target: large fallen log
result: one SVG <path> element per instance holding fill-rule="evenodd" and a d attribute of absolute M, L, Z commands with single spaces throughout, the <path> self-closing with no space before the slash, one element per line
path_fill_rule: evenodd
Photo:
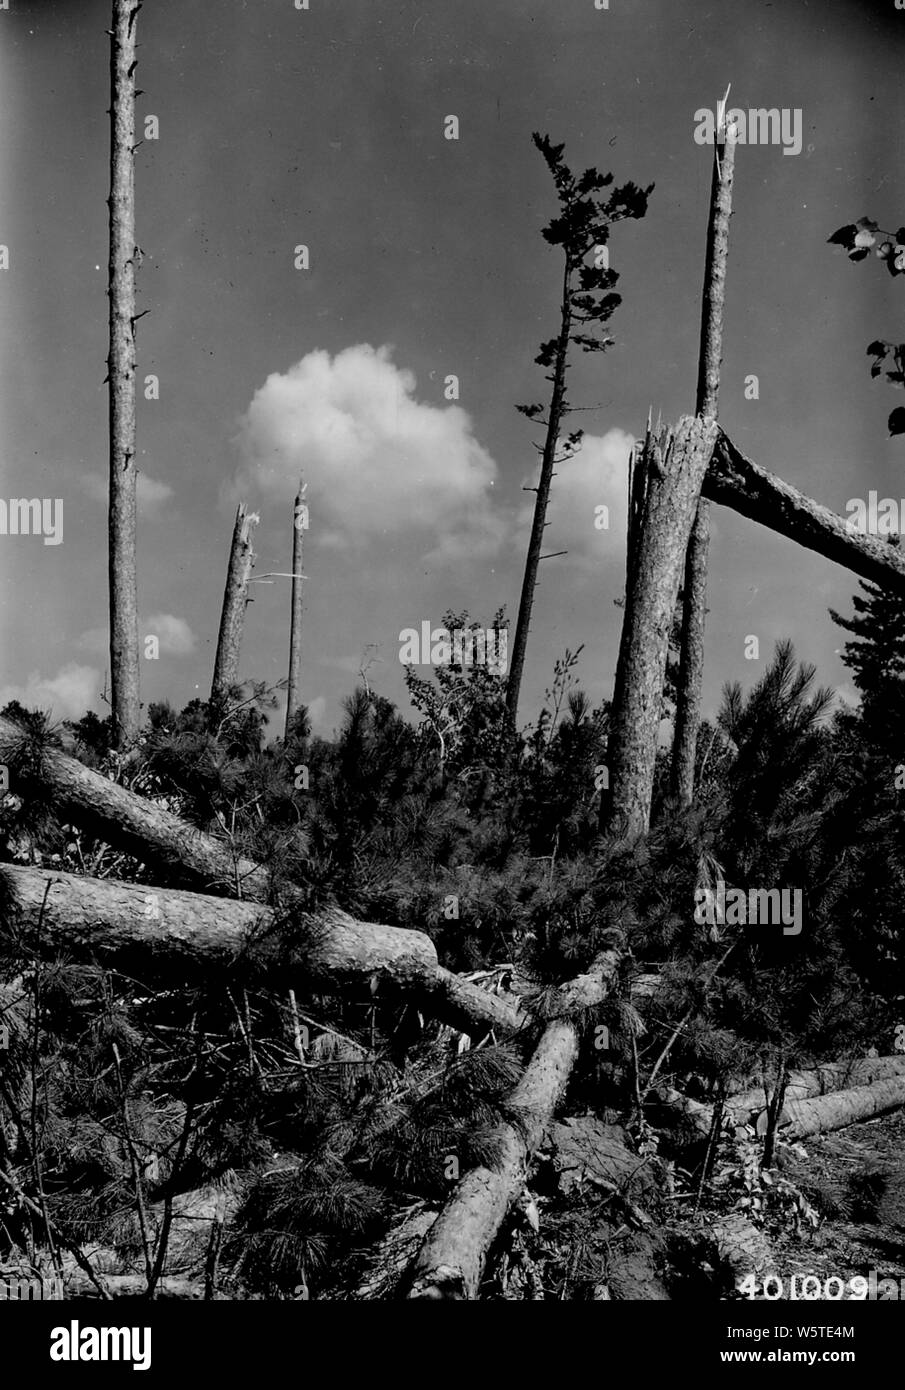
<path fill-rule="evenodd" d="M 832 1094 L 856 1088 L 869 1088 L 880 1082 L 905 1077 L 905 1057 L 893 1057 L 856 1059 L 834 1063 L 827 1063 L 812 1069 L 793 1071 L 785 1093 L 783 1109 L 779 1123 L 791 1120 L 790 1103 L 817 1097 L 831 1098 Z M 673 1088 L 662 1088 L 657 1096 L 657 1103 L 667 1108 L 687 1122 L 689 1134 L 708 1135 L 712 1121 L 713 1109 L 711 1105 L 686 1097 Z M 763 1086 L 740 1092 L 727 1098 L 724 1103 L 724 1117 L 736 1125 L 754 1125 L 760 1135 L 765 1132 L 767 1104 Z"/>
<path fill-rule="evenodd" d="M 264 868 L 236 855 L 228 843 L 202 831 L 162 807 L 95 772 L 61 750 L 43 748 L 37 763 L 31 757 L 26 731 L 12 721 L 0 717 L 0 762 L 10 767 L 10 791 L 23 798 L 42 792 L 51 793 L 54 810 L 62 819 L 71 818 L 142 861 L 166 872 L 180 871 L 193 887 L 209 888 L 262 901 L 269 895 L 269 875 Z"/>
<path fill-rule="evenodd" d="M 521 1125 L 500 1124 L 494 1134 L 500 1156 L 496 1167 L 475 1166 L 461 1180 L 428 1234 L 413 1267 L 409 1298 L 420 1300 L 475 1300 L 487 1255 L 508 1211 L 523 1189 L 528 1161 L 540 1145 L 565 1089 L 579 1050 L 579 1033 L 573 1019 L 577 1013 L 603 1002 L 612 986 L 621 960 L 620 952 L 606 951 L 596 958 L 589 971 L 561 988 L 540 1041 L 522 1077 L 509 1098 L 509 1105 L 520 1115 Z"/>
<path fill-rule="evenodd" d="M 778 1130 L 779 1137 L 786 1142 L 834 1130 L 881 1115 L 905 1105 L 905 1075 L 900 1075 L 868 1085 L 853 1088 L 822 1096 L 793 1101 L 785 1105 Z"/>
<path fill-rule="evenodd" d="M 264 867 L 236 855 L 228 843 L 194 827 L 171 812 L 96 773 L 60 750 L 44 749 L 37 764 L 28 756 L 28 738 L 21 726 L 0 717 L 0 764 L 8 765 L 12 774 L 10 790 L 24 798 L 36 791 L 51 794 L 56 812 L 86 826 L 109 842 L 165 873 L 176 873 L 194 887 L 205 888 L 263 903 L 270 895 L 270 875 Z M 440 968 L 417 982 L 418 996 L 426 1011 L 459 1029 L 481 1036 L 493 1028 L 503 1036 L 516 1033 L 528 1017 L 517 1001 L 506 1000 L 459 979 L 450 972 Z"/>
<path fill-rule="evenodd" d="M 847 1089 L 872 1085 L 876 1082 L 905 1075 L 905 1056 L 891 1056 L 850 1060 L 841 1062 L 823 1064 L 815 1068 L 791 1072 L 784 1098 L 784 1109 L 791 1102 L 825 1095 Z M 755 1087 L 730 1097 L 725 1102 L 725 1113 L 737 1123 L 759 1122 L 766 1109 L 766 1100 L 763 1087 Z"/>
<path fill-rule="evenodd" d="M 811 499 L 742 454 L 724 432 L 720 431 L 702 486 L 702 496 L 722 504 L 820 554 L 868 580 L 901 593 L 905 593 L 905 553 L 882 539 L 850 529 L 846 519 Z"/>
<path fill-rule="evenodd" d="M 264 906 L 158 887 L 111 881 L 9 864 L 0 866 L 0 941 L 9 949 L 23 948 L 42 956 L 61 952 L 130 973 L 146 981 L 209 977 L 215 969 L 231 974 L 241 965 L 245 978 L 253 971 L 286 984 L 381 978 L 410 989 L 432 980 L 438 968 L 434 944 L 422 933 L 357 921 L 336 908 L 323 908 L 313 915 L 294 908 L 279 913 Z"/>

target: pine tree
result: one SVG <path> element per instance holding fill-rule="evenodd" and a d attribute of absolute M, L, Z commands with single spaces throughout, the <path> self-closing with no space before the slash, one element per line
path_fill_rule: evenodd
<path fill-rule="evenodd" d="M 884 746 L 900 743 L 905 715 L 905 600 L 888 590 L 866 581 L 861 581 L 861 593 L 853 596 L 854 615 L 847 620 L 833 609 L 829 610 L 833 621 L 856 639 L 845 643 L 842 654 L 843 663 L 853 672 L 853 681 L 862 696 L 861 716 L 865 732 L 870 740 Z M 890 538 L 890 544 L 899 545 L 899 537 Z"/>
<path fill-rule="evenodd" d="M 622 297 L 612 291 L 619 277 L 608 266 L 607 246 L 610 226 L 619 219 L 644 217 L 652 185 L 643 190 L 631 183 L 614 189 L 604 201 L 596 196 L 613 182 L 612 174 L 602 175 L 592 167 L 576 178 L 563 160 L 564 145 L 554 145 L 548 137 L 534 133 L 533 139 L 555 181 L 560 213 L 551 220 L 541 233 L 550 245 L 562 247 L 564 259 L 558 335 L 542 344 L 535 362 L 548 370 L 546 378 L 552 389 L 545 419 L 542 404 L 517 407 L 521 413 L 547 427 L 543 446 L 537 445 L 542 461 L 528 550 L 507 685 L 507 706 L 512 722 L 516 719 L 529 629 L 550 493 L 555 464 L 574 455 L 580 444 L 582 431 L 570 433 L 560 453 L 561 424 L 570 410 L 566 380 L 571 345 L 576 345 L 586 352 L 606 350 L 614 340 L 594 332 L 610 319 Z"/>

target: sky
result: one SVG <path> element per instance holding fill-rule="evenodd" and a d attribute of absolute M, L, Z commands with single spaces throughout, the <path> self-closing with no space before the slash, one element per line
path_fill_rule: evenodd
<path fill-rule="evenodd" d="M 870 492 L 905 498 L 904 440 L 886 438 L 896 388 L 869 378 L 868 341 L 900 338 L 902 284 L 873 257 L 854 265 L 826 240 L 837 227 L 868 215 L 892 231 L 904 222 L 902 85 L 905 15 L 892 0 L 608 0 L 324 0 L 146 0 L 139 18 L 137 128 L 156 115 L 158 132 L 136 151 L 138 282 L 139 603 L 141 636 L 158 636 L 159 658 L 141 660 L 142 698 L 182 704 L 209 691 L 233 516 L 239 499 L 258 512 L 256 577 L 291 570 L 293 500 L 300 472 L 307 480 L 302 694 L 318 732 L 329 734 L 364 667 L 370 686 L 411 714 L 399 659 L 401 631 L 464 609 L 486 626 L 502 604 L 515 622 L 537 466 L 536 431 L 514 406 L 545 399 L 537 346 L 557 331 L 561 260 L 539 233 L 556 208 L 550 177 L 530 138 L 535 129 L 564 144 L 567 163 L 654 187 L 646 217 L 613 228 L 609 254 L 623 301 L 609 324 L 613 348 L 574 359 L 570 389 L 585 447 L 554 479 L 545 549 L 569 553 L 542 563 L 522 689 L 521 720 L 535 719 L 559 656 L 584 644 L 577 675 L 595 701 L 612 693 L 624 585 L 625 464 L 650 407 L 670 421 L 693 409 L 712 147 L 695 142 L 696 111 L 715 107 L 731 81 L 730 106 L 801 111 L 801 148 L 738 146 L 727 280 L 720 421 L 745 454 L 837 512 Z M 0 13 L 0 236 L 9 258 L 0 275 L 0 497 L 63 500 L 62 542 L 35 535 L 0 536 L 0 704 L 13 697 L 64 718 L 106 713 L 107 256 L 109 3 L 101 0 L 12 0 Z M 783 636 L 845 700 L 855 698 L 828 607 L 849 612 L 858 581 L 845 570 L 722 508 L 713 508 L 704 702 L 711 715 L 727 680 L 753 684 Z M 288 674 L 289 580 L 253 583 L 240 674 L 274 684 Z M 144 399 L 145 377 L 158 377 L 159 399 Z"/>

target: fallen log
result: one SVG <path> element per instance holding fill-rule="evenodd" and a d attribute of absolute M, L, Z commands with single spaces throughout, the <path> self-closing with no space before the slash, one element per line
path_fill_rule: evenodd
<path fill-rule="evenodd" d="M 226 842 L 203 832 L 166 809 L 95 772 L 60 750 L 44 748 L 36 765 L 29 756 L 28 734 L 12 721 L 0 717 L 0 762 L 10 768 L 10 791 L 25 799 L 42 790 L 52 794 L 54 810 L 62 819 L 71 818 L 147 864 L 170 873 L 179 870 L 195 887 L 216 888 L 223 892 L 262 901 L 268 897 L 270 880 L 265 868 L 237 855 Z"/>
<path fill-rule="evenodd" d="M 459 1182 L 453 1194 L 433 1224 L 413 1266 L 409 1298 L 419 1300 L 475 1300 L 487 1255 L 508 1211 L 524 1187 L 527 1163 L 540 1145 L 566 1088 L 579 1048 L 578 1028 L 570 1016 L 602 1002 L 612 987 L 622 956 L 618 951 L 606 951 L 596 958 L 588 972 L 562 987 L 547 1014 L 549 1020 L 523 1076 L 509 1098 L 509 1104 L 521 1117 L 519 1128 L 504 1123 L 494 1131 L 500 1157 L 494 1170 L 484 1166 L 473 1167 Z"/>
<path fill-rule="evenodd" d="M 408 988 L 430 983 L 437 971 L 436 951 L 428 936 L 418 932 L 357 921 L 337 908 L 322 908 L 314 915 L 292 908 L 280 913 L 263 906 L 172 889 L 105 880 L 9 864 L 0 866 L 0 921 L 7 948 L 23 947 L 43 957 L 64 951 L 76 958 L 110 966 L 150 982 L 163 976 L 169 980 L 208 977 L 213 970 L 259 972 L 284 984 L 381 978 Z"/>
<path fill-rule="evenodd" d="M 793 1071 L 785 1091 L 784 1111 L 789 1102 L 825 1095 L 847 1089 L 871 1085 L 878 1081 L 905 1075 L 905 1056 L 893 1056 L 850 1060 L 836 1063 L 823 1064 L 815 1068 Z M 755 1087 L 728 1098 L 725 1103 L 725 1111 L 736 1123 L 745 1124 L 755 1122 L 762 1127 L 762 1118 L 766 1109 L 766 1100 L 763 1087 Z"/>
<path fill-rule="evenodd" d="M 868 1058 L 823 1064 L 817 1068 L 793 1071 L 786 1089 L 780 1124 L 791 1117 L 790 1102 L 825 1096 L 847 1089 L 870 1087 L 878 1082 L 905 1076 L 905 1057 Z M 760 1135 L 766 1130 L 766 1100 L 763 1087 L 755 1087 L 728 1097 L 724 1103 L 724 1117 L 736 1125 L 754 1125 Z M 712 1122 L 713 1106 L 685 1096 L 673 1088 L 664 1087 L 657 1093 L 657 1103 L 670 1110 L 687 1122 L 691 1131 L 707 1136 Z"/>
<path fill-rule="evenodd" d="M 847 520 L 803 494 L 741 453 L 721 429 L 700 491 L 705 498 L 722 504 L 818 553 L 864 578 L 898 593 L 905 593 L 905 554 L 885 540 L 850 529 Z"/>
<path fill-rule="evenodd" d="M 237 856 L 226 842 L 202 831 L 162 807 L 96 773 L 60 750 L 43 749 L 38 766 L 29 765 L 27 733 L 14 722 L 0 717 L 0 763 L 9 765 L 12 775 L 11 790 L 24 798 L 37 788 L 51 793 L 57 813 L 88 827 L 112 845 L 119 847 L 160 871 L 185 877 L 192 887 L 210 889 L 255 902 L 266 902 L 270 894 L 270 875 L 263 866 Z M 521 1029 L 529 1017 L 516 1000 L 510 1002 L 439 968 L 417 981 L 417 996 L 427 1012 L 461 1030 L 480 1037 L 492 1029 L 508 1037 Z M 346 925 L 354 920 L 343 914 Z"/>
<path fill-rule="evenodd" d="M 830 1131 L 889 1112 L 905 1105 L 905 1074 L 865 1085 L 822 1096 L 793 1101 L 785 1105 L 777 1134 L 786 1142 Z"/>
<path fill-rule="evenodd" d="M 704 1247 L 713 1265 L 727 1285 L 737 1290 L 744 1279 L 752 1273 L 761 1279 L 774 1271 L 776 1263 L 768 1237 L 740 1213 L 731 1213 L 716 1221 L 704 1234 Z"/>

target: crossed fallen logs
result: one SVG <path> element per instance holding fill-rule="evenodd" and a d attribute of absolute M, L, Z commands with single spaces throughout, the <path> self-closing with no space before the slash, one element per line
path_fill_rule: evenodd
<path fill-rule="evenodd" d="M 19 931 L 36 927 L 48 876 L 56 886 L 48 890 L 55 905 L 54 930 L 61 945 L 85 955 L 96 949 L 109 959 L 121 947 L 150 966 L 155 951 L 197 963 L 224 953 L 239 961 L 246 936 L 273 938 L 273 918 L 250 904 L 266 904 L 272 889 L 267 869 L 236 854 L 228 844 L 202 831 L 167 810 L 96 773 L 60 750 L 43 748 L 36 760 L 25 755 L 27 736 L 17 724 L 0 717 L 0 762 L 11 768 L 11 790 L 21 797 L 50 796 L 57 813 L 74 821 L 153 868 L 225 897 L 120 883 L 0 865 L 0 882 L 6 885 L 6 910 L 15 913 Z M 332 907 L 306 911 L 302 891 L 289 888 L 276 915 L 296 929 L 294 968 L 322 978 L 382 977 L 408 989 L 419 1006 L 444 1023 L 480 1037 L 492 1030 L 504 1037 L 520 1031 L 530 1019 L 520 1002 L 495 995 L 439 966 L 432 942 L 421 932 L 362 923 Z M 32 943 L 45 952 L 53 947 L 52 939 L 32 930 Z M 157 897 L 158 917 L 147 899 Z"/>
<path fill-rule="evenodd" d="M 475 1034 L 513 1035 L 534 1019 L 519 1003 L 489 993 L 439 966 L 433 942 L 421 932 L 359 922 L 337 908 L 304 909 L 301 890 L 276 908 L 266 904 L 271 882 L 263 867 L 233 855 L 229 847 L 136 794 L 96 774 L 59 750 L 44 750 L 30 762 L 22 757 L 23 730 L 0 718 L 0 760 L 14 768 L 16 795 L 51 794 L 56 809 L 154 866 L 247 900 L 140 884 L 117 882 L 18 865 L 0 865 L 0 942 L 8 950 L 48 954 L 64 948 L 72 957 L 110 963 L 149 979 L 162 972 L 171 979 L 174 964 L 187 976 L 216 969 L 257 973 L 287 981 L 386 979 L 403 988 L 439 1020 Z M 497 1170 L 478 1168 L 469 1172 L 430 1231 L 418 1261 L 412 1298 L 475 1298 L 489 1247 L 524 1180 L 524 1172 L 564 1092 L 579 1049 L 578 1017 L 607 997 L 623 957 L 617 950 L 598 955 L 588 972 L 562 987 L 545 1003 L 545 1029 L 511 1101 L 524 1123 L 500 1126 L 501 1162 Z"/>

